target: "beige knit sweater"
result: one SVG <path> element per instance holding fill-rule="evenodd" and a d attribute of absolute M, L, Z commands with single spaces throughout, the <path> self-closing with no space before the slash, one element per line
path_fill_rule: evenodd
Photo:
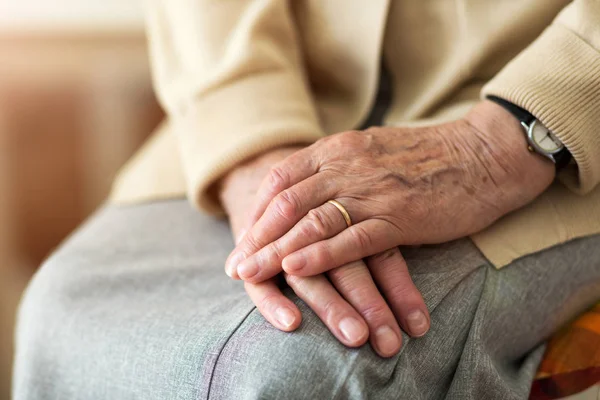
<path fill-rule="evenodd" d="M 242 160 L 274 147 L 290 143 L 310 143 L 328 134 L 356 128 L 365 119 L 374 100 L 382 56 L 393 77 L 394 98 L 385 122 L 389 125 L 426 124 L 459 118 L 483 96 L 494 93 L 530 111 L 564 142 L 577 162 L 562 173 L 557 182 L 529 206 L 508 215 L 484 231 L 473 236 L 473 240 L 494 265 L 501 267 L 522 256 L 577 237 L 600 232 L 600 11 L 600 0 L 294 0 L 148 0 L 148 31 L 156 91 L 170 118 L 121 173 L 114 185 L 113 202 L 137 202 L 186 195 L 202 211 L 217 214 L 222 210 L 210 189 L 212 184 Z"/>

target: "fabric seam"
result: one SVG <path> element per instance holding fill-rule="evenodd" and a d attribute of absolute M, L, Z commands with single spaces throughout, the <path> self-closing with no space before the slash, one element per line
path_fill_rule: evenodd
<path fill-rule="evenodd" d="M 234 335 L 248 318 L 253 311 L 256 310 L 256 306 L 253 306 L 246 314 L 228 336 L 227 338 L 219 350 L 216 357 L 210 376 L 208 384 L 206 399 L 209 400 L 213 383 L 214 378 L 217 365 L 225 348 L 231 339 Z"/>

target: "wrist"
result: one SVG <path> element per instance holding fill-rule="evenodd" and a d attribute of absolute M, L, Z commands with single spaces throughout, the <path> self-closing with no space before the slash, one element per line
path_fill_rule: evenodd
<path fill-rule="evenodd" d="M 475 106 L 465 118 L 466 122 L 473 127 L 476 134 L 489 151 L 490 172 L 493 178 L 499 185 L 501 190 L 509 194 L 509 202 L 516 203 L 521 206 L 531 201 L 545 190 L 552 182 L 555 176 L 555 167 L 553 163 L 538 154 L 529 151 L 523 128 L 518 120 L 509 112 L 502 107 L 493 102 L 485 100 Z M 509 208 L 517 208 L 512 203 Z"/>
<path fill-rule="evenodd" d="M 218 181 L 215 184 L 216 193 L 227 215 L 231 215 L 240 197 L 253 197 L 258 188 L 257 185 L 261 182 L 257 182 L 258 179 L 253 175 L 251 170 L 243 165 L 240 165 L 233 168 Z"/>

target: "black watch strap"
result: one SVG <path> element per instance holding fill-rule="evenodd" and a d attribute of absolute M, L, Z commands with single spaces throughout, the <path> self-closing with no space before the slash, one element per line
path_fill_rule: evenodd
<path fill-rule="evenodd" d="M 512 114 L 520 121 L 528 125 L 535 120 L 535 116 L 526 110 L 516 105 L 501 98 L 494 96 L 489 95 L 487 99 L 496 103 L 503 107 Z M 556 172 L 567 166 L 571 159 L 571 155 L 566 146 L 563 150 L 553 155 L 555 162 Z"/>
<path fill-rule="evenodd" d="M 526 110 L 520 107 L 501 98 L 494 96 L 488 96 L 487 99 L 492 101 L 500 105 L 510 112 L 521 122 L 529 124 L 536 118 Z"/>
<path fill-rule="evenodd" d="M 572 158 L 571 154 L 566 147 L 563 150 L 556 154 L 554 154 L 555 163 L 557 172 L 561 170 L 568 165 Z"/>

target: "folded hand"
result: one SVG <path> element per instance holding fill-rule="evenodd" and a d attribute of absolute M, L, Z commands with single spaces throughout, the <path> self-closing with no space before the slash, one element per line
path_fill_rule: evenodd
<path fill-rule="evenodd" d="M 344 344 L 353 347 L 362 345 L 369 339 L 374 349 L 382 356 L 390 356 L 397 353 L 401 345 L 400 325 L 412 336 L 422 336 L 429 327 L 429 317 L 421 296 L 411 280 L 405 263 L 398 249 L 394 248 L 364 260 L 354 261 L 323 274 L 312 277 L 300 277 L 284 274 L 286 281 L 298 296 L 307 303 L 335 336 Z M 269 152 L 235 169 L 224 181 L 220 191 L 222 201 L 228 213 L 234 235 L 239 240 L 243 235 L 244 227 L 253 224 L 261 215 L 252 204 L 260 182 L 274 163 L 297 151 L 299 148 L 284 148 Z M 287 331 L 295 330 L 302 320 L 299 310 L 281 291 L 275 279 L 271 278 L 259 283 L 245 283 L 246 291 L 266 319 L 278 328 Z"/>
<path fill-rule="evenodd" d="M 259 282 L 282 271 L 298 276 L 312 276 L 399 245 L 439 243 L 463 237 L 479 231 L 507 213 L 528 203 L 550 184 L 554 176 L 552 163 L 535 154 L 529 154 L 521 128 L 513 117 L 495 103 L 483 102 L 465 119 L 436 126 L 413 128 L 372 128 L 365 131 L 352 131 L 330 136 L 292 155 L 273 168 L 258 193 L 260 218 L 232 253 L 226 264 L 230 274 L 251 282 Z M 348 227 L 339 210 L 327 202 L 331 198 L 341 203 L 351 216 L 354 225 Z"/>

